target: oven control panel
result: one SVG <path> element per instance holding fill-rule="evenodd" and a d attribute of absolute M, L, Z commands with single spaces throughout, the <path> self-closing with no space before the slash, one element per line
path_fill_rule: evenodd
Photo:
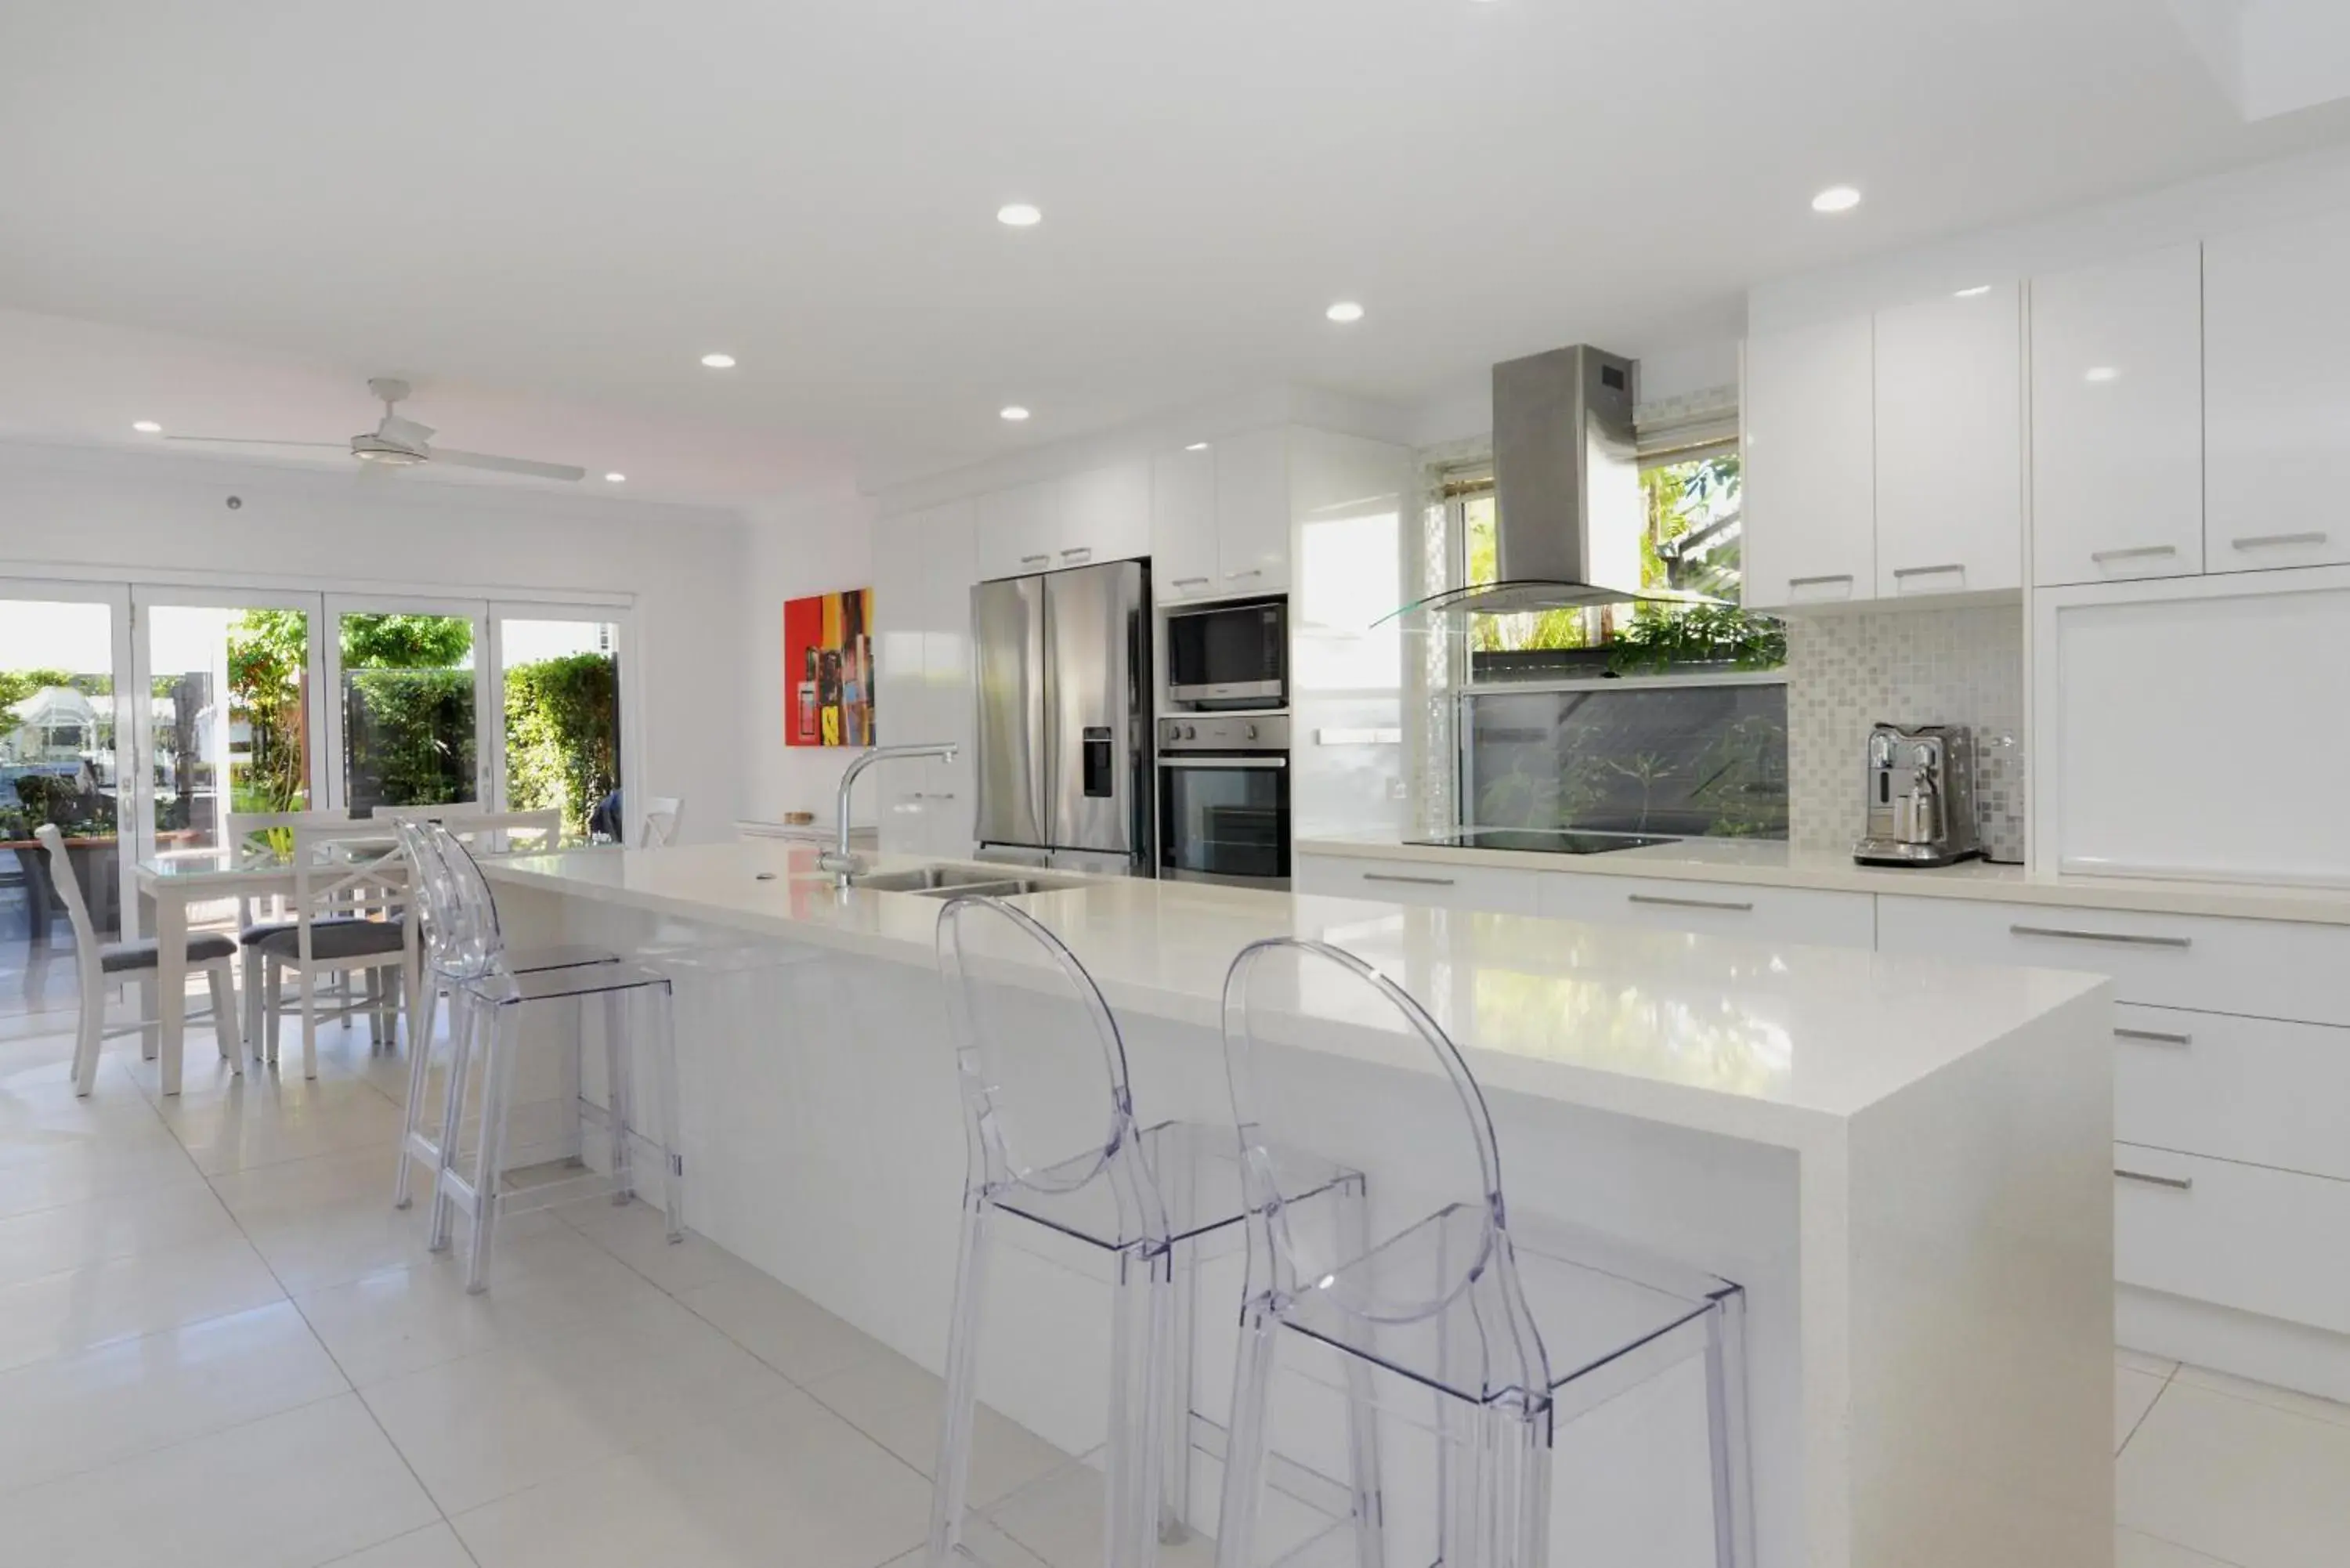
<path fill-rule="evenodd" d="M 1159 725 L 1159 751 L 1218 753 L 1288 752 L 1291 722 L 1286 713 L 1233 714 L 1201 714 L 1160 719 Z"/>

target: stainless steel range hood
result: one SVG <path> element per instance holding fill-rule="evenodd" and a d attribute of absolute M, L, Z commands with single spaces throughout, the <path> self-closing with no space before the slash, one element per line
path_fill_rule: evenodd
<path fill-rule="evenodd" d="M 1497 364 L 1492 371 L 1497 524 L 1497 582 L 1440 593 L 1396 613 L 1418 609 L 1491 613 L 1585 607 L 1630 602 L 1710 603 L 1703 595 L 1641 587 L 1640 538 L 1646 524 L 1634 427 L 1634 362 L 1587 346 L 1575 346 Z"/>

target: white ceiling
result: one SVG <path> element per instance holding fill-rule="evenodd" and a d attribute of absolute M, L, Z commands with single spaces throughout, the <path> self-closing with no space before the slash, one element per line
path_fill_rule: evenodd
<path fill-rule="evenodd" d="M 378 6 L 298 0 L 78 0 L 0 14 L 0 307 L 170 333 L 173 340 L 0 315 L 0 431 L 56 441 L 123 441 L 134 417 L 188 431 L 337 440 L 373 422 L 363 378 L 400 372 L 418 383 L 411 412 L 456 445 L 628 471 L 635 493 L 730 501 L 856 476 L 869 484 L 952 466 L 1236 390 L 1295 382 L 1411 403 L 1504 356 L 1586 338 L 1639 354 L 1732 331 L 1749 282 L 2349 137 L 2350 108 L 2338 103 L 2246 125 L 2169 7 L 2130 0 L 411 0 Z M 1824 220 L 1806 200 L 1838 181 L 1866 192 L 1857 213 Z M 1042 205 L 1044 224 L 1016 233 L 992 219 L 1013 198 Z M 1368 307 L 1352 328 L 1321 318 L 1339 296 Z M 695 364 L 715 348 L 743 361 L 723 376 Z M 1037 412 L 1015 431 L 994 415 L 1012 400 Z"/>

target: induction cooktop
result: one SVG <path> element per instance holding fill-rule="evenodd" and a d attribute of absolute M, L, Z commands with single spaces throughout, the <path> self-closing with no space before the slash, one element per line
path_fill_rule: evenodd
<path fill-rule="evenodd" d="M 1405 841 L 1413 845 L 1576 855 L 1586 855 L 1678 842 L 1673 837 L 1629 833 L 1607 833 L 1574 830 L 1496 827 L 1467 827 L 1439 836 Z"/>

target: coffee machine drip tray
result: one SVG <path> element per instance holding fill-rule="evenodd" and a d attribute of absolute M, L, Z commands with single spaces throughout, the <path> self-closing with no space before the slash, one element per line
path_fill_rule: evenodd
<path fill-rule="evenodd" d="M 1971 846 L 1954 850 L 1937 844 L 1914 844 L 1890 838 L 1862 838 L 1855 843 L 1854 858 L 1856 864 L 1874 866 L 1933 867 L 1953 865 L 1981 856 L 1981 850 Z"/>

